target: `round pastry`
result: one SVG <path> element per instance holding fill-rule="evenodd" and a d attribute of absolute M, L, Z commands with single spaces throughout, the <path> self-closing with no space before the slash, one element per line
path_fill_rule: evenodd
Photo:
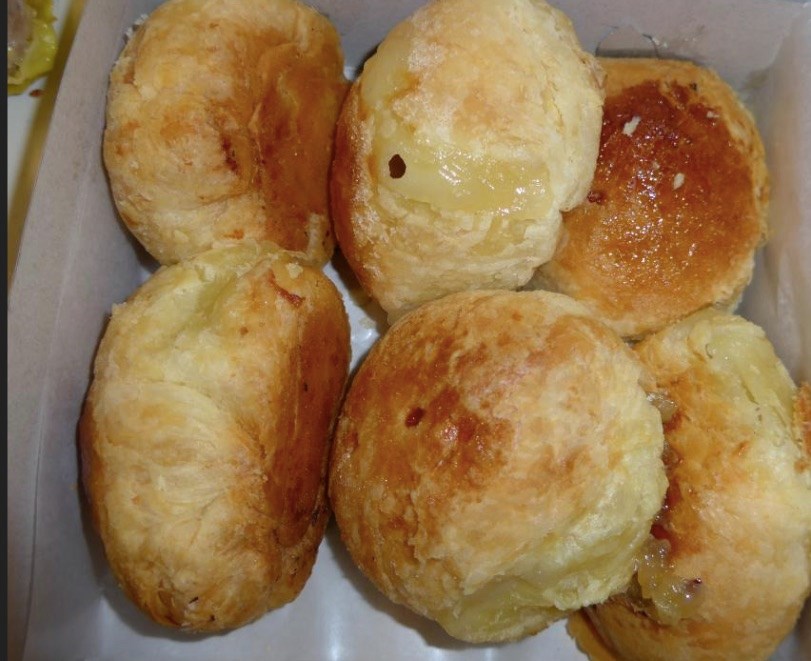
<path fill-rule="evenodd" d="M 247 241 L 236 246 L 211 250 L 191 260 L 161 269 L 124 304 L 115 308 L 95 359 L 94 377 L 80 423 L 80 443 L 84 484 L 93 517 L 114 575 L 133 601 L 158 623 L 193 631 L 214 631 L 237 627 L 295 598 L 309 576 L 328 518 L 325 485 L 329 440 L 348 370 L 348 323 L 338 291 L 318 269 L 299 265 L 289 254 Z"/>
<path fill-rule="evenodd" d="M 329 494 L 343 541 L 360 569 L 388 598 L 436 621 L 454 637 L 475 643 L 516 639 L 533 634 L 582 605 L 596 603 L 625 588 L 633 572 L 634 561 L 664 496 L 666 482 L 661 456 L 663 440 L 660 414 L 645 396 L 643 367 L 617 336 L 568 297 L 544 292 L 477 291 L 457 293 L 427 304 L 401 318 L 371 350 L 352 382 L 337 425 L 330 470 Z"/>
<path fill-rule="evenodd" d="M 540 0 L 434 0 L 393 29 L 368 61 L 348 96 L 339 119 L 331 181 L 331 201 L 338 243 L 365 290 L 394 318 L 417 305 L 455 291 L 491 288 L 516 288 L 526 283 L 536 267 L 551 257 L 559 234 L 560 210 L 572 208 L 585 196 L 594 170 L 599 142 L 602 95 L 599 69 L 594 58 L 582 50 L 568 17 Z"/>
<path fill-rule="evenodd" d="M 326 18 L 295 0 L 169 0 L 155 10 L 127 44 L 111 73 L 104 140 L 104 158 L 116 206 L 124 223 L 159 262 L 167 264 L 196 255 L 222 240 L 247 238 L 273 242 L 286 249 L 304 252 L 318 265 L 328 261 L 334 245 L 328 213 L 328 177 L 336 118 L 346 89 L 339 35 Z"/>
<path fill-rule="evenodd" d="M 806 386 L 798 391 L 760 328 L 738 317 L 708 309 L 648 338 L 637 346 L 638 355 L 655 376 L 660 392 L 674 403 L 674 413 L 665 426 L 669 486 L 665 506 L 652 528 L 653 541 L 630 591 L 582 612 L 590 628 L 581 620 L 572 630 L 593 659 L 621 659 L 625 661 L 767 659 L 795 624 L 811 586 L 811 390 Z"/>
<path fill-rule="evenodd" d="M 754 252 L 765 238 L 768 194 L 768 180 L 763 147 L 753 119 L 731 89 L 714 72 L 687 62 L 645 59 L 600 59 L 607 80 L 600 151 L 591 190 L 583 204 L 564 215 L 562 236 L 555 257 L 541 269 L 533 285 L 556 290 L 577 298 L 624 337 L 642 337 L 711 304 L 732 311 L 752 276 Z"/>

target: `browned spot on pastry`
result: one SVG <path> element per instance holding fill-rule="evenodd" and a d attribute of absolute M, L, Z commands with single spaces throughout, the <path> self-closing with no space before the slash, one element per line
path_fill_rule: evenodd
<path fill-rule="evenodd" d="M 808 470 L 811 465 L 811 386 L 807 383 L 803 383 L 798 390 L 794 400 L 793 419 L 794 431 L 795 437 L 800 446 L 804 451 L 804 455 L 795 462 L 795 470 L 798 472 Z"/>
<path fill-rule="evenodd" d="M 239 165 L 234 148 L 228 136 L 223 135 L 221 139 L 221 146 L 224 153 L 226 165 L 236 174 L 239 174 Z"/>
<path fill-rule="evenodd" d="M 460 400 L 460 393 L 453 388 L 444 388 L 428 405 L 425 419 L 428 424 L 425 434 L 429 440 L 424 444 L 426 469 L 431 466 L 444 465 L 443 479 L 447 481 L 447 488 L 452 489 L 454 484 L 466 484 L 470 487 L 484 486 L 504 463 L 503 447 L 510 435 L 509 426 L 502 421 L 484 418 L 467 408 Z"/>
<path fill-rule="evenodd" d="M 676 409 L 672 416 L 665 422 L 663 422 L 663 427 L 665 434 L 671 433 L 678 429 L 681 424 L 682 420 L 682 414 L 680 410 Z"/>
<path fill-rule="evenodd" d="M 651 528 L 651 534 L 655 539 L 666 540 L 670 543 L 671 554 L 676 554 L 679 546 L 678 535 L 674 533 L 671 523 L 671 514 L 673 510 L 682 500 L 682 495 L 678 473 L 678 469 L 682 462 L 682 458 L 672 445 L 666 442 L 665 444 L 662 458 L 667 472 L 668 484 L 662 508 L 657 515 Z M 680 416 L 678 412 L 674 417 Z"/>
<path fill-rule="evenodd" d="M 592 190 L 588 194 L 587 198 L 590 203 L 597 204 L 603 204 L 605 200 L 605 192 Z"/>
<path fill-rule="evenodd" d="M 390 158 L 388 164 L 390 177 L 394 179 L 398 179 L 403 177 L 406 171 L 406 165 L 400 154 L 396 154 Z"/>
<path fill-rule="evenodd" d="M 795 429 L 795 435 L 804 449 L 807 459 L 811 460 L 811 385 L 808 383 L 802 383 L 796 394 L 794 404 L 793 422 Z"/>
<path fill-rule="evenodd" d="M 274 49 L 266 54 L 268 66 L 280 72 L 276 83 L 267 86 L 262 95 L 257 111 L 255 140 L 259 148 L 257 157 L 264 164 L 258 169 L 260 189 L 265 207 L 269 210 L 268 219 L 269 232 L 275 242 L 290 250 L 307 250 L 310 240 L 310 218 L 313 214 L 326 216 L 328 208 L 328 172 L 332 158 L 333 136 L 337 114 L 348 86 L 342 81 L 329 79 L 321 64 L 302 58 L 300 50 L 289 44 Z M 325 235 L 322 244 L 331 251 L 333 242 Z"/>
<path fill-rule="evenodd" d="M 343 441 L 343 447 L 345 448 L 346 452 L 352 454 L 358 446 L 359 437 L 357 431 L 353 429 L 348 434 L 344 436 Z"/>
<path fill-rule="evenodd" d="M 305 298 L 297 295 L 287 290 L 280 285 L 278 283 L 273 272 L 271 270 L 268 277 L 271 284 L 274 289 L 282 298 L 295 307 L 300 307 L 303 302 L 304 302 Z"/>
<path fill-rule="evenodd" d="M 407 427 L 413 427 L 417 425 L 423 417 L 425 413 L 424 409 L 418 407 L 414 407 L 408 414 L 406 418 L 405 423 Z"/>

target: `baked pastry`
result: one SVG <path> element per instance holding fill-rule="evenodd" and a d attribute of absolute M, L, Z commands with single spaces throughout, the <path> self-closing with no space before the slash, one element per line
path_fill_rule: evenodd
<path fill-rule="evenodd" d="M 559 291 L 577 298 L 624 337 L 637 338 L 662 328 L 708 305 L 732 311 L 752 276 L 754 251 L 764 241 L 769 186 L 763 147 L 753 119 L 730 87 L 713 72 L 688 62 L 647 59 L 600 59 L 607 78 L 600 152 L 588 199 L 564 216 L 562 237 L 553 260 L 542 266 L 533 285 Z"/>
<path fill-rule="evenodd" d="M 620 338 L 568 297 L 544 292 L 477 291 L 454 294 L 427 304 L 401 318 L 373 348 L 354 377 L 340 415 L 331 460 L 329 494 L 342 539 L 361 571 L 390 599 L 436 621 L 454 637 L 475 643 L 517 639 L 534 633 L 583 605 L 599 602 L 625 587 L 632 576 L 634 560 L 662 503 L 666 482 L 661 456 L 663 440 L 661 418 L 641 385 L 645 371 Z"/>
<path fill-rule="evenodd" d="M 385 38 L 352 87 L 339 117 L 331 182 L 331 202 L 339 245 L 364 289 L 394 318 L 422 303 L 462 289 L 516 288 L 528 282 L 535 268 L 553 255 L 559 231 L 561 209 L 570 209 L 584 198 L 593 174 L 599 142 L 602 94 L 599 69 L 594 58 L 582 50 L 570 21 L 563 13 L 539 0 L 434 0 L 395 27 Z"/>
<path fill-rule="evenodd" d="M 638 355 L 655 376 L 660 391 L 675 404 L 675 413 L 665 425 L 669 487 L 665 506 L 652 529 L 656 544 L 649 549 L 648 561 L 641 563 L 634 589 L 580 614 L 589 621 L 576 623 L 574 633 L 593 659 L 656 660 L 688 659 L 692 660 L 767 659 L 795 624 L 811 586 L 811 390 L 807 385 L 798 391 L 760 328 L 738 317 L 708 309 L 642 341 L 637 348 Z"/>
<path fill-rule="evenodd" d="M 79 425 L 83 480 L 92 516 L 114 575 L 136 604 L 159 623 L 192 631 L 214 631 L 237 627 L 295 598 L 309 576 L 328 518 L 325 484 L 329 439 L 348 369 L 348 323 L 338 291 L 318 269 L 299 265 L 291 255 L 245 241 L 160 270 L 124 304 L 115 308 L 95 359 L 94 377 Z"/>
<path fill-rule="evenodd" d="M 316 11 L 294 0 L 168 0 L 151 14 L 126 45 L 110 76 L 103 154 L 115 202 L 123 222 L 156 259 L 165 265 L 198 254 L 224 239 L 250 238 L 306 253 L 313 262 L 323 265 L 333 252 L 334 242 L 328 214 L 328 176 L 336 118 L 346 89 L 339 35 L 330 22 Z"/>

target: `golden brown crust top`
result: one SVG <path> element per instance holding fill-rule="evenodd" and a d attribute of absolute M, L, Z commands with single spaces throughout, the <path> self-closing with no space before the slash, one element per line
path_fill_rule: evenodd
<path fill-rule="evenodd" d="M 295 0 L 249 0 L 227 1 L 169 0 L 156 9 L 125 47 L 111 74 L 103 154 L 116 204 L 124 223 L 162 264 L 194 256 L 220 240 L 249 238 L 273 242 L 287 249 L 305 252 L 317 264 L 328 261 L 334 244 L 328 214 L 328 175 L 335 122 L 346 87 L 339 34 L 325 17 Z"/>
<path fill-rule="evenodd" d="M 538 631 L 580 604 L 600 601 L 626 584 L 634 556 L 661 504 L 665 484 L 661 458 L 661 422 L 639 383 L 644 371 L 618 337 L 569 298 L 544 292 L 484 292 L 457 293 L 423 306 L 399 320 L 374 347 L 353 380 L 337 428 L 330 474 L 330 495 L 344 542 L 363 572 L 390 598 L 436 620 L 455 637 L 478 642 L 516 639 Z"/>
<path fill-rule="evenodd" d="M 564 234 L 553 261 L 543 268 L 543 275 L 556 288 L 579 299 L 624 336 L 642 336 L 707 305 L 734 306 L 751 276 L 754 249 L 764 240 L 768 187 L 763 148 L 753 120 L 729 87 L 712 72 L 684 61 L 600 59 L 607 76 L 600 152 L 594 179 L 586 201 L 564 216 Z"/>
<path fill-rule="evenodd" d="M 320 271 L 300 265 L 286 253 L 268 253 L 268 248 L 245 242 L 238 246 L 209 251 L 192 260 L 161 269 L 123 305 L 116 307 L 96 357 L 93 381 L 80 424 L 83 479 L 92 514 L 112 570 L 128 595 L 157 622 L 196 631 L 213 631 L 237 627 L 295 598 L 309 575 L 328 517 L 325 484 L 329 437 L 347 373 L 348 357 L 348 324 L 338 291 Z"/>

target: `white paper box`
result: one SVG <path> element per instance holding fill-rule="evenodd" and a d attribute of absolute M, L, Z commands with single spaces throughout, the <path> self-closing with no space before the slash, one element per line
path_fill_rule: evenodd
<path fill-rule="evenodd" d="M 90 376 L 93 355 L 111 306 L 127 297 L 154 267 L 116 219 L 100 157 L 107 77 L 129 27 L 158 2 L 89 0 L 64 76 L 25 229 L 9 300 L 8 557 L 9 659 L 289 659 L 299 661 L 330 659 L 583 659 L 560 624 L 522 643 L 492 647 L 468 646 L 451 640 L 439 627 L 387 602 L 354 568 L 332 527 L 320 550 L 314 573 L 299 599 L 238 631 L 218 636 L 185 636 L 154 625 L 129 603 L 112 580 L 98 542 L 81 507 L 77 460 L 76 425 Z M 608 53 L 628 50 L 687 58 L 713 67 L 738 90 L 754 110 L 766 143 L 773 188 L 771 243 L 759 257 L 757 272 L 740 312 L 764 326 L 796 380 L 811 378 L 811 5 L 775 0 L 617 0 L 559 0 L 556 4 L 569 14 L 586 49 Z M 350 74 L 392 26 L 423 3 L 419 0 L 321 0 L 313 3 L 335 21 L 343 38 Z M 811 659 L 811 615 L 808 607 L 803 621 L 774 657 L 783 660 Z M 355 360 L 376 337 L 375 325 L 347 295 L 353 330 Z"/>

